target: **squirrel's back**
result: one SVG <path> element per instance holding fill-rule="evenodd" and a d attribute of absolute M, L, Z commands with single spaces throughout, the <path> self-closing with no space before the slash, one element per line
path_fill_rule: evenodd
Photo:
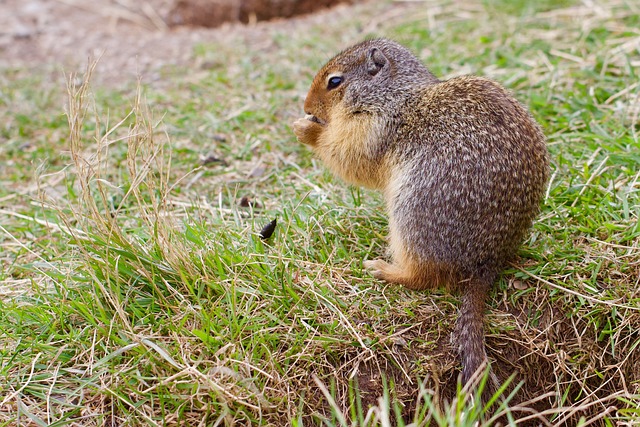
<path fill-rule="evenodd" d="M 389 201 L 391 218 L 396 228 L 419 259 L 433 259 L 453 265 L 461 271 L 473 273 L 476 268 L 499 268 L 520 244 L 538 211 L 548 174 L 548 164 L 545 138 L 540 128 L 525 109 L 501 86 L 484 78 L 463 76 L 425 87 L 410 100 L 401 117 L 389 158 L 399 160 L 393 165 L 392 192 Z"/>

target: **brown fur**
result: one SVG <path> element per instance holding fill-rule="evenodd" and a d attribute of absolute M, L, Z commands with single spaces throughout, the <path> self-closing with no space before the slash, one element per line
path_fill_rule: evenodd
<path fill-rule="evenodd" d="M 538 211 L 548 176 L 548 157 L 545 140 L 540 128 L 525 109 L 500 85 L 484 78 L 466 76 L 440 81 L 407 49 L 390 40 L 376 39 L 357 44 L 334 57 L 317 73 L 305 102 L 306 117 L 294 122 L 294 131 L 301 142 L 310 146 L 332 171 L 348 182 L 381 190 L 384 194 L 389 215 L 389 247 L 392 263 L 381 260 L 366 261 L 365 265 L 376 278 L 417 290 L 445 285 L 463 293 L 456 333 L 463 364 L 462 379 L 466 383 L 487 361 L 484 344 L 483 315 L 487 293 L 507 260 L 514 255 Z M 330 78 L 338 76 L 343 79 L 337 87 L 329 87 Z"/>

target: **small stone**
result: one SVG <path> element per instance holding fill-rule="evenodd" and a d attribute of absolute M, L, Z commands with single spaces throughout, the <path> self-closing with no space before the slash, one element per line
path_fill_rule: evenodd
<path fill-rule="evenodd" d="M 520 280 L 514 280 L 512 284 L 514 288 L 520 290 L 524 290 L 528 288 L 528 285 L 524 282 Z"/>

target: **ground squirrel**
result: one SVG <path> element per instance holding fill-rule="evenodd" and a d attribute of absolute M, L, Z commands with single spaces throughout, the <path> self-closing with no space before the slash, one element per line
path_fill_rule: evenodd
<path fill-rule="evenodd" d="M 392 264 L 381 260 L 364 261 L 376 278 L 417 290 L 444 285 L 461 291 L 462 302 L 455 334 L 462 360 L 462 380 L 465 384 L 487 360 L 483 329 L 483 315 L 487 293 L 507 260 L 513 256 L 525 237 L 539 209 L 548 177 L 548 154 L 544 135 L 528 111 L 499 84 L 481 77 L 465 76 L 440 81 L 408 49 L 388 39 L 373 39 L 354 45 L 335 56 L 316 74 L 304 104 L 306 116 L 294 122 L 293 129 L 299 141 L 310 146 L 334 173 L 351 183 L 382 190 L 389 215 L 389 246 Z"/>

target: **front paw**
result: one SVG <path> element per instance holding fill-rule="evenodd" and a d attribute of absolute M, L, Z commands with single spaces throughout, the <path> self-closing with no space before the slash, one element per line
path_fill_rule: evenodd
<path fill-rule="evenodd" d="M 322 126 L 318 122 L 312 121 L 307 118 L 299 118 L 294 122 L 292 127 L 293 131 L 297 138 L 299 142 L 304 144 L 313 146 L 317 144 L 318 137 L 322 131 Z"/>

